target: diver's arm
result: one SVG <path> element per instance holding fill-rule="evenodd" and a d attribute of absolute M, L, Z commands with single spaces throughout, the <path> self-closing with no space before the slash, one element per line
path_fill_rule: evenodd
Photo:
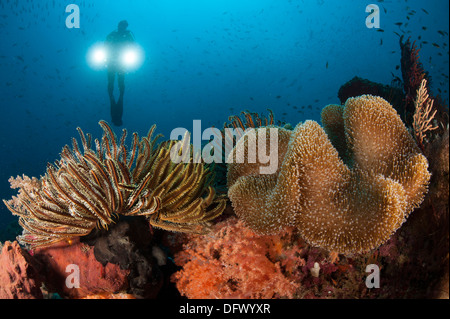
<path fill-rule="evenodd" d="M 133 43 L 136 42 L 135 39 L 134 35 L 130 30 L 129 32 L 128 41 L 133 42 Z"/>
<path fill-rule="evenodd" d="M 106 38 L 105 43 L 109 44 L 113 42 L 114 35 L 112 34 L 115 32 L 111 32 Z"/>

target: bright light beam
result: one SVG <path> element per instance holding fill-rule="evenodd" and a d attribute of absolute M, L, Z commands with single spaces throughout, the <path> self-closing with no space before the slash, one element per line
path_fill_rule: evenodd
<path fill-rule="evenodd" d="M 102 64 L 106 63 L 106 59 L 107 55 L 104 49 L 102 48 L 96 48 L 94 52 L 93 53 L 93 62 L 96 64 Z"/>
<path fill-rule="evenodd" d="M 135 45 L 125 48 L 121 55 L 120 59 L 121 59 L 120 63 L 125 69 L 129 71 L 134 70 L 140 67 L 143 61 L 143 53 L 141 49 L 136 45 Z"/>
<path fill-rule="evenodd" d="M 87 59 L 89 64 L 91 68 L 96 69 L 101 69 L 106 67 L 108 58 L 108 54 L 106 49 L 104 45 L 102 44 L 94 44 L 90 49 L 88 53 Z"/>
<path fill-rule="evenodd" d="M 142 64 L 144 60 L 144 54 L 142 49 L 136 44 L 131 45 L 127 46 L 120 51 L 119 51 L 117 55 L 108 52 L 108 48 L 102 43 L 97 43 L 90 48 L 88 52 L 87 59 L 88 63 L 92 69 L 103 69 L 108 66 L 108 64 L 121 68 L 126 71 L 132 71 L 138 69 Z"/>

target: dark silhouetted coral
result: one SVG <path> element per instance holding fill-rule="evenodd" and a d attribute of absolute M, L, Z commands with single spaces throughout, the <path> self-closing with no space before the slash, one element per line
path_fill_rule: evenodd
<path fill-rule="evenodd" d="M 429 74 L 424 69 L 422 64 L 419 59 L 419 55 L 420 49 L 416 47 L 415 41 L 411 43 L 410 38 L 403 42 L 404 37 L 402 35 L 399 40 L 401 51 L 401 69 L 405 98 L 404 97 L 405 103 L 405 114 L 404 118 L 406 123 L 411 124 L 413 115 L 415 110 L 414 102 L 416 98 L 416 92 L 418 91 L 423 79 L 425 79 L 430 83 Z"/>
<path fill-rule="evenodd" d="M 445 126 L 449 119 L 449 112 L 448 107 L 440 97 L 441 96 L 434 96 L 430 91 L 431 78 L 428 72 L 424 69 L 423 65 L 420 61 L 419 49 L 415 43 L 415 41 L 411 42 L 410 37 L 404 41 L 404 36 L 400 37 L 401 57 L 401 69 L 403 81 L 404 93 L 404 107 L 405 111 L 404 120 L 408 126 L 412 126 L 414 121 L 413 117 L 416 112 L 416 106 L 417 94 L 422 84 L 423 80 L 425 80 L 425 89 L 429 95 L 429 99 L 434 101 L 433 110 L 437 112 L 434 117 L 437 128 L 436 134 L 442 136 L 446 127 Z"/>
<path fill-rule="evenodd" d="M 403 117 L 404 101 L 404 94 L 402 89 L 396 86 L 386 85 L 379 83 L 375 82 L 355 76 L 354 78 L 344 84 L 339 88 L 338 95 L 339 101 L 343 104 L 351 97 L 355 97 L 367 94 L 368 95 L 380 96 L 389 102 L 396 110 Z"/>

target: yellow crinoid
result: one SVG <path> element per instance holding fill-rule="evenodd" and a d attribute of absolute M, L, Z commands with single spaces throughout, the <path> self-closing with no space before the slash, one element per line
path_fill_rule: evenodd
<path fill-rule="evenodd" d="M 95 139 L 95 152 L 91 147 L 91 136 L 78 128 L 83 149 L 80 149 L 76 139 L 72 139 L 72 151 L 66 144 L 61 153 L 61 159 L 53 164 L 48 164 L 46 174 L 39 179 L 19 179 L 15 186 L 20 188 L 18 196 L 4 203 L 13 214 L 19 216 L 19 223 L 24 229 L 23 235 L 18 238 L 21 243 L 29 245 L 33 248 L 47 246 L 60 241 L 89 234 L 96 226 L 106 228 L 119 216 L 145 216 L 153 226 L 173 231 L 194 232 L 204 232 L 208 229 L 209 221 L 221 214 L 227 202 L 224 198 L 216 196 L 212 183 L 213 176 L 208 166 L 198 161 L 193 161 L 192 145 L 188 145 L 184 142 L 168 141 L 157 144 L 158 136 L 152 138 L 156 126 L 152 126 L 147 135 L 139 139 L 137 133 L 133 134 L 132 144 L 129 150 L 125 145 L 126 129 L 119 140 L 105 121 L 99 121 L 104 133 L 101 140 Z M 178 164 L 171 161 L 170 151 L 177 142 L 189 148 L 190 160 Z"/>
<path fill-rule="evenodd" d="M 274 174 L 260 175 L 255 167 L 256 163 L 230 163 L 228 172 L 229 190 L 228 195 L 238 216 L 257 232 L 264 234 L 274 233 L 287 226 L 297 226 L 303 238 L 313 245 L 344 254 L 368 251 L 381 245 L 400 227 L 412 210 L 420 205 L 424 197 L 430 177 L 427 160 L 420 152 L 412 137 L 391 105 L 380 97 L 366 95 L 348 99 L 345 106 L 328 105 L 322 113 L 322 120 L 325 130 L 313 120 L 298 124 L 292 132 L 279 128 L 278 169 Z M 239 151 L 239 143 L 246 143 L 247 138 L 242 138 L 234 148 Z M 256 129 L 256 134 L 260 139 L 261 129 Z"/>

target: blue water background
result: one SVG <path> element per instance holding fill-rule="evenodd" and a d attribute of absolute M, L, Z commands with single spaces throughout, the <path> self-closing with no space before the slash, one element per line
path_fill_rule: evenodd
<path fill-rule="evenodd" d="M 145 51 L 145 60 L 141 68 L 127 75 L 124 105 L 123 128 L 144 135 L 152 124 L 157 124 L 157 131 L 168 138 L 173 128 L 182 127 L 192 130 L 193 119 L 202 120 L 202 129 L 212 126 L 221 127 L 230 115 L 246 110 L 267 114 L 267 108 L 273 109 L 277 119 L 295 124 L 306 119 L 320 120 L 320 111 L 326 104 L 339 103 L 337 93 L 340 86 L 355 76 L 390 85 L 394 75 L 401 77 L 400 70 L 395 67 L 400 64 L 399 37 L 394 32 L 412 37 L 422 48 L 420 55 L 425 69 L 431 73 L 433 94 L 441 90 L 443 98 L 448 101 L 448 60 L 449 2 L 442 0 L 418 1 L 403 1 L 243 0 L 89 0 L 82 1 L 40 0 L 0 0 L 0 108 L 1 112 L 0 139 L 0 198 L 8 199 L 17 192 L 9 188 L 8 177 L 22 174 L 39 177 L 45 173 L 47 162 L 55 162 L 64 144 L 71 144 L 71 137 L 78 137 L 77 126 L 97 137 L 102 136 L 98 121 L 103 119 L 111 123 L 105 71 L 91 69 L 86 60 L 88 49 L 115 29 L 120 20 L 127 19 L 137 41 Z M 366 27 L 366 6 L 372 3 L 379 5 L 382 32 Z M 79 5 L 81 16 L 80 29 L 66 28 L 66 6 L 72 3 Z M 14 219 L 2 203 L 0 209 L 0 228 Z M 122 128 L 114 127 L 119 135 Z"/>

